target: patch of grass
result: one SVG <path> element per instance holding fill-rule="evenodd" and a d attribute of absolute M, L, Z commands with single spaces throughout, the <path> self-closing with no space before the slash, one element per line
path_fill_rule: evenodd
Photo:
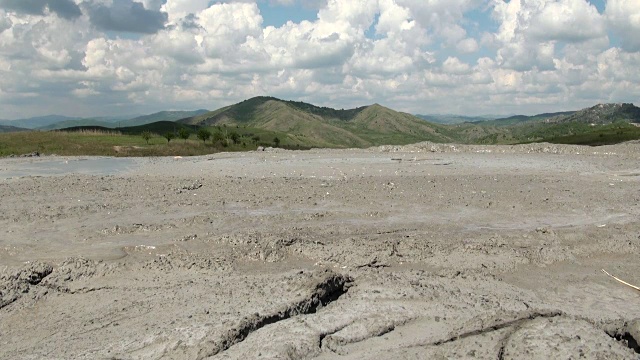
<path fill-rule="evenodd" d="M 74 133 L 29 131 L 16 133 L 0 134 L 0 156 L 17 155 L 28 153 L 37 152 L 48 154 L 71 155 L 114 155 L 113 145 L 129 146 L 143 145 L 144 143 L 142 139 L 138 137 L 134 138 L 115 133 L 111 134 L 102 133 L 97 131 L 93 132 L 87 131 Z"/>
<path fill-rule="evenodd" d="M 115 132 L 128 135 L 138 135 L 147 132 L 159 134 L 165 134 L 169 132 L 172 132 L 177 134 L 180 129 L 185 129 L 191 132 L 197 131 L 197 127 L 190 126 L 170 121 L 160 121 L 152 123 L 136 126 L 125 127 L 113 129 L 100 126 L 79 126 L 61 129 L 58 131 L 69 132 L 102 132 L 106 133 Z"/>
<path fill-rule="evenodd" d="M 31 131 L 0 134 L 0 156 L 20 155 L 35 152 L 65 156 L 79 156 L 83 155 L 98 156 L 189 156 L 202 155 L 225 151 L 253 151 L 259 146 L 269 147 L 274 146 L 273 139 L 277 137 L 280 141 L 279 147 L 299 150 L 312 148 L 304 137 L 299 137 L 286 133 L 242 126 L 222 126 L 206 127 L 214 136 L 205 142 L 197 138 L 192 126 L 178 124 L 177 128 L 190 131 L 187 139 L 174 140 L 168 143 L 164 131 L 169 125 L 172 130 L 175 123 L 161 124 L 156 123 L 153 127 L 141 126 L 134 129 L 126 128 L 117 130 L 98 127 L 89 127 L 75 128 L 70 131 Z M 146 131 L 151 134 L 148 143 L 141 134 Z M 158 131 L 149 131 L 150 128 Z"/>
<path fill-rule="evenodd" d="M 224 147 L 220 144 L 206 143 L 195 139 L 195 135 L 185 141 L 173 141 L 168 144 L 165 138 L 154 134 L 149 140 L 149 144 L 139 135 L 125 135 L 117 133 L 106 133 L 98 131 L 66 132 L 57 131 L 47 132 L 30 131 L 24 132 L 0 134 L 0 156 L 20 155 L 35 152 L 43 154 L 54 154 L 64 156 L 79 156 L 83 155 L 104 156 L 188 156 L 209 154 L 224 151 L 242 151 L 255 150 L 257 145 L 245 142 L 244 146 L 240 143 Z"/>
<path fill-rule="evenodd" d="M 543 141 L 552 143 L 596 146 L 617 144 L 622 142 L 640 139 L 640 128 L 630 124 L 609 124 L 611 125 L 597 126 L 593 127 L 591 131 L 576 134 L 546 138 Z"/>

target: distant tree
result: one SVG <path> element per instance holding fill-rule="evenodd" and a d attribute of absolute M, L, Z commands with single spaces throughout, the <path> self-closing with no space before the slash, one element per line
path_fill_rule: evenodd
<path fill-rule="evenodd" d="M 186 142 L 187 140 L 190 136 L 190 131 L 185 128 L 180 128 L 178 132 L 178 134 L 179 138 L 184 140 Z"/>
<path fill-rule="evenodd" d="M 254 135 L 252 138 L 252 141 L 253 139 L 254 143 L 258 143 L 256 142 L 260 141 L 260 136 L 258 135 Z"/>
<path fill-rule="evenodd" d="M 229 137 L 234 144 L 237 144 L 239 142 L 240 136 L 237 132 L 233 131 L 229 134 Z"/>
<path fill-rule="evenodd" d="M 221 131 L 215 131 L 213 134 L 213 142 L 215 142 L 224 141 L 224 137 Z"/>
<path fill-rule="evenodd" d="M 278 147 L 280 143 L 280 139 L 277 137 L 276 136 L 273 140 L 273 142 L 275 145 L 275 147 Z"/>
<path fill-rule="evenodd" d="M 149 144 L 149 140 L 151 139 L 152 135 L 150 131 L 143 131 L 141 134 L 142 138 L 146 141 L 147 144 Z"/>
<path fill-rule="evenodd" d="M 208 130 L 204 128 L 202 128 L 198 130 L 197 137 L 201 140 L 206 143 L 206 142 L 211 136 L 211 132 Z"/>
<path fill-rule="evenodd" d="M 172 140 L 170 139 L 174 139 L 175 137 L 176 136 L 174 132 L 168 132 L 164 134 L 164 137 L 167 139 L 168 143 Z"/>

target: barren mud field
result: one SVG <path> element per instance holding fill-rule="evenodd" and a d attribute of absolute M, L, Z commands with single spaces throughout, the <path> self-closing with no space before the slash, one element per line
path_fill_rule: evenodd
<path fill-rule="evenodd" d="M 640 286 L 640 143 L 592 148 L 544 144 L 509 146 L 463 146 L 424 144 L 356 150 L 269 151 L 245 153 L 227 153 L 191 158 L 140 158 L 132 159 L 43 157 L 0 159 L 0 359 L 490 359 L 638 359 L 640 329 L 640 293 L 603 274 L 600 269 Z"/>

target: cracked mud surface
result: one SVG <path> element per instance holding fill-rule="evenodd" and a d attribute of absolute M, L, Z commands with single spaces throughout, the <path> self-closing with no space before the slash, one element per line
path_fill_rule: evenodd
<path fill-rule="evenodd" d="M 108 162 L 113 175 L 83 172 L 78 158 L 0 159 L 0 359 L 64 358 L 171 359 L 381 359 L 466 358 L 513 359 L 588 358 L 639 359 L 633 349 L 640 334 L 640 294 L 602 275 L 601 268 L 640 286 L 640 143 L 594 148 L 542 144 L 511 146 L 457 146 L 426 144 L 358 150 L 273 151 L 184 158 L 128 159 L 120 170 L 116 160 Z M 64 161 L 74 162 L 73 172 L 59 169 L 51 176 L 23 176 L 54 161 L 59 168 Z"/>

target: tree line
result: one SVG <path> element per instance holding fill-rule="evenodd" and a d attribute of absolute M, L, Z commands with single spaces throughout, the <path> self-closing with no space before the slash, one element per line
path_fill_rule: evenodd
<path fill-rule="evenodd" d="M 205 128 L 200 128 L 195 133 L 197 138 L 205 143 L 211 139 L 212 143 L 221 143 L 224 147 L 233 144 L 240 144 L 242 137 L 238 132 L 232 131 L 226 134 L 227 136 L 220 131 L 215 131 L 213 132 Z M 169 143 L 176 138 L 182 139 L 186 143 L 193 133 L 186 128 L 181 128 L 176 131 L 168 131 L 162 135 L 167 141 Z M 148 145 L 150 140 L 154 135 L 151 131 L 142 131 L 141 136 Z M 262 139 L 259 135 L 252 135 L 250 139 L 256 144 Z M 276 148 L 280 145 L 281 140 L 276 135 L 272 141 Z"/>

